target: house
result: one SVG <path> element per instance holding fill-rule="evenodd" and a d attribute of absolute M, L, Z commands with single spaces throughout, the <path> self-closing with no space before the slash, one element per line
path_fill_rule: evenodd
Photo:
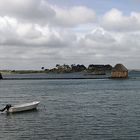
<path fill-rule="evenodd" d="M 126 67 L 122 64 L 116 64 L 114 68 L 113 67 L 111 77 L 114 78 L 128 78 L 128 71 Z"/>
<path fill-rule="evenodd" d="M 88 67 L 88 72 L 91 72 L 96 75 L 105 75 L 106 73 L 107 72 L 112 70 L 112 66 L 110 65 L 98 65 L 90 64 Z"/>

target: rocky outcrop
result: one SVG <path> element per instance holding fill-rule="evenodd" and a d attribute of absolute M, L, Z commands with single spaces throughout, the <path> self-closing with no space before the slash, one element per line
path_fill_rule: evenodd
<path fill-rule="evenodd" d="M 3 79 L 1 72 L 0 74 L 0 80 Z"/>

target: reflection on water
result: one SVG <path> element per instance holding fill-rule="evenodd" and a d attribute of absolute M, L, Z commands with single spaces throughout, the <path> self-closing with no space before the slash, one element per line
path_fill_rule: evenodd
<path fill-rule="evenodd" d="M 24 114 L 29 113 L 27 114 L 31 113 L 30 114 L 38 111 L 36 107 L 35 109 L 25 111 L 15 112 L 9 113 L 11 112 L 2 112 L 4 113 L 8 116 L 20 114 Z"/>

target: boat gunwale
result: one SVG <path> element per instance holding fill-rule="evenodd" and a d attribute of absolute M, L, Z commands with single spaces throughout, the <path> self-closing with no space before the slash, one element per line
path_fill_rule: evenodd
<path fill-rule="evenodd" d="M 39 103 L 39 101 L 33 101 L 35 102 L 26 103 L 15 105 L 10 108 L 10 109 L 14 109 L 19 108 L 32 106 L 40 104 Z"/>

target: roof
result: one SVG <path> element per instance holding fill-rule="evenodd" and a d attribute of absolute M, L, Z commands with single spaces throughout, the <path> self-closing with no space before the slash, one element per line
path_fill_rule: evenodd
<path fill-rule="evenodd" d="M 112 71 L 114 72 L 115 71 L 120 71 L 118 72 L 123 71 L 127 72 L 128 71 L 126 67 L 122 64 L 116 64 Z"/>

